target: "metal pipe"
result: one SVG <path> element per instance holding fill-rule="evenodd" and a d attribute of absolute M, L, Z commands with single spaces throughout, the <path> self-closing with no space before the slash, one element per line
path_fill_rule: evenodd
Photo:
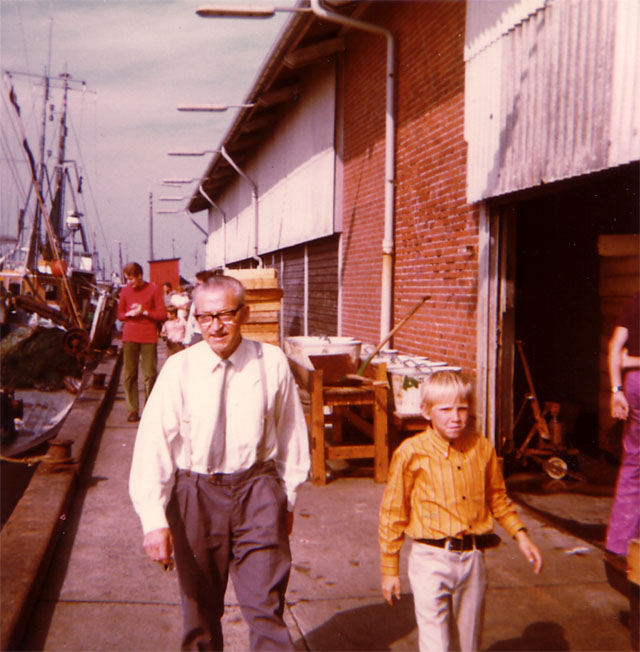
<path fill-rule="evenodd" d="M 210 203 L 212 207 L 216 209 L 221 213 L 223 222 L 223 268 L 226 268 L 226 260 L 227 226 L 227 219 L 226 212 L 217 204 L 211 199 L 205 191 L 202 184 L 200 184 L 198 189 L 201 195 Z M 208 232 L 201 229 L 208 236 Z M 195 222 L 192 217 L 192 222 L 196 223 Z M 200 229 L 199 225 L 197 225 Z"/>
<path fill-rule="evenodd" d="M 259 269 L 263 267 L 263 263 L 258 254 L 259 217 L 258 212 L 258 188 L 256 183 L 242 170 L 239 167 L 229 155 L 224 146 L 219 149 L 221 154 L 240 176 L 244 178 L 252 187 L 252 199 L 254 215 L 254 254 L 252 258 L 257 261 Z"/>
<path fill-rule="evenodd" d="M 395 244 L 394 224 L 395 220 L 394 208 L 395 194 L 395 86 L 394 82 L 395 72 L 395 47 L 393 34 L 383 27 L 332 12 L 323 7 L 320 0 L 311 0 L 311 7 L 314 14 L 323 19 L 357 29 L 384 36 L 387 42 L 386 91 L 385 152 L 385 194 L 384 235 L 382 243 L 382 271 L 381 294 L 380 333 L 381 338 L 391 331 L 393 320 L 392 302 L 393 294 L 393 263 Z"/>

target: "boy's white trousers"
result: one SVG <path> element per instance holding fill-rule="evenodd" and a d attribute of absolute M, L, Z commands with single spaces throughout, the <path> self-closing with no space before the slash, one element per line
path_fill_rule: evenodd
<path fill-rule="evenodd" d="M 467 652 L 478 650 L 484 616 L 484 603 L 487 584 L 487 575 L 484 552 L 476 549 L 462 552 L 456 552 L 412 541 L 409 562 L 408 572 L 413 594 L 419 634 L 419 647 L 422 652 L 448 652 L 452 648 Z"/>

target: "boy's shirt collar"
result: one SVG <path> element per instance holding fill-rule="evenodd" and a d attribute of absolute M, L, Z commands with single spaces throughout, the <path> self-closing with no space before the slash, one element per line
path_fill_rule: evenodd
<path fill-rule="evenodd" d="M 440 454 L 447 460 L 449 457 L 451 448 L 461 453 L 469 448 L 468 443 L 472 437 L 472 433 L 468 430 L 461 435 L 460 437 L 453 441 L 447 440 L 435 432 L 436 431 L 428 424 L 425 434 L 426 441 Z"/>

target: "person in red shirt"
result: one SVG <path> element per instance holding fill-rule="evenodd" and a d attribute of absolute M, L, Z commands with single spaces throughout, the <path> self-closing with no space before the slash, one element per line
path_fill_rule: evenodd
<path fill-rule="evenodd" d="M 162 290 L 153 283 L 144 281 L 142 267 L 136 262 L 130 262 L 122 268 L 127 284 L 122 288 L 119 299 L 117 318 L 124 323 L 122 336 L 123 348 L 123 381 L 127 406 L 129 412 L 128 421 L 135 422 L 139 420 L 138 375 L 138 364 L 139 360 L 144 378 L 145 402 L 148 398 L 158 374 L 157 359 L 157 351 L 158 323 L 164 321 L 167 317 Z"/>

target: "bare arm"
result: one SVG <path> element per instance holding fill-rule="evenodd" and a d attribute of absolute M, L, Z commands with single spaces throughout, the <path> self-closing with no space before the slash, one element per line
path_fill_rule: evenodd
<path fill-rule="evenodd" d="M 618 325 L 615 329 L 609 342 L 608 353 L 608 364 L 611 387 L 620 387 L 622 384 L 623 352 L 629 333 L 628 329 Z M 623 391 L 619 391 L 611 394 L 610 404 L 611 410 L 611 416 L 617 419 L 624 419 L 628 418 L 629 406 Z"/>
<path fill-rule="evenodd" d="M 623 349 L 622 354 L 622 369 L 640 368 L 640 356 L 633 356 L 629 355 L 627 349 Z"/>

